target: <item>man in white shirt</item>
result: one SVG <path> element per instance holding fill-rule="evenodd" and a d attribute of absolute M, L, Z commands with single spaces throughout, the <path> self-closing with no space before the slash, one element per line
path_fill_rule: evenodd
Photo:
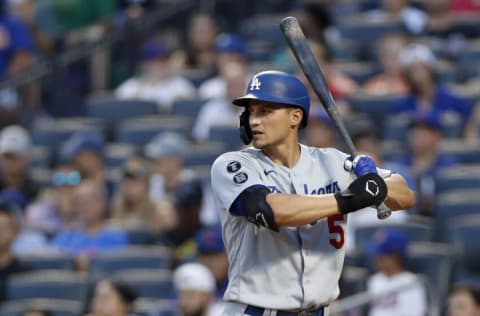
<path fill-rule="evenodd" d="M 373 301 L 370 307 L 369 316 L 421 316 L 425 315 L 427 308 L 426 290 L 415 274 L 405 269 L 404 263 L 408 242 L 406 236 L 401 231 L 390 229 L 392 230 L 381 230 L 376 233 L 370 250 L 375 254 L 376 263 L 378 272 L 369 278 L 368 283 L 368 291 L 372 296 L 377 296 L 395 289 L 400 289 L 393 293 L 379 298 Z"/>

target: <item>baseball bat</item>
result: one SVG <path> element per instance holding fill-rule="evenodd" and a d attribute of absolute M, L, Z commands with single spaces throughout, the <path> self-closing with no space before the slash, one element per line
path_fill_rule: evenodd
<path fill-rule="evenodd" d="M 357 152 L 352 140 L 344 124 L 334 100 L 328 87 L 323 74 L 313 54 L 298 22 L 295 17 L 286 17 L 280 22 L 280 27 L 287 42 L 302 70 L 322 104 L 346 144 L 348 150 L 352 157 L 357 157 Z M 391 211 L 382 203 L 377 209 L 377 218 L 384 219 L 391 215 Z"/>

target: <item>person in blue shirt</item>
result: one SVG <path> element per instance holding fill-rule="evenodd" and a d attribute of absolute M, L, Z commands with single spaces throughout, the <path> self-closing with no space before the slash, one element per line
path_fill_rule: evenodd
<path fill-rule="evenodd" d="M 77 257 L 80 270 L 88 266 L 88 258 L 102 252 L 125 248 L 128 244 L 128 236 L 126 232 L 118 228 L 109 227 L 106 220 L 107 204 L 107 197 L 104 186 L 93 180 L 84 180 L 75 188 L 73 200 L 75 211 L 77 212 L 81 222 L 78 228 L 73 228 L 62 230 L 53 238 L 51 245 L 54 249 L 71 254 Z"/>
<path fill-rule="evenodd" d="M 410 115 L 415 112 L 428 114 L 434 112 L 439 118 L 442 125 L 442 131 L 447 132 L 449 127 L 465 127 L 462 132 L 465 133 L 467 128 L 474 128 L 470 122 L 471 112 L 471 107 L 465 99 L 455 94 L 451 91 L 439 81 L 435 72 L 436 59 L 430 48 L 421 44 L 411 44 L 400 52 L 400 62 L 404 69 L 404 75 L 411 89 L 411 93 L 405 97 L 401 97 L 395 100 L 392 106 L 392 114 L 405 114 Z M 460 137 L 461 135 L 452 135 Z"/>

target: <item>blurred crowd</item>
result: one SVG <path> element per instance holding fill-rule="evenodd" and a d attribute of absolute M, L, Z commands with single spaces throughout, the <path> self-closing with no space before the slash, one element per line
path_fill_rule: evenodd
<path fill-rule="evenodd" d="M 416 193 L 416 207 L 379 222 L 371 208 L 349 216 L 346 265 L 368 270 L 351 289 L 347 275 L 342 298 L 362 290 L 374 295 L 414 282 L 413 286 L 372 302 L 369 306 L 338 315 L 424 315 L 431 304 L 438 304 L 445 316 L 480 316 L 480 261 L 458 262 L 463 255 L 452 251 L 448 257 L 449 268 L 440 272 L 446 282 L 427 274 L 428 283 L 418 282 L 416 273 L 432 272 L 437 267 L 410 265 L 412 244 L 419 241 L 441 243 L 451 250 L 454 242 L 447 232 L 457 209 L 441 213 L 440 207 L 460 201 L 463 215 L 474 215 L 480 208 L 478 170 L 480 161 L 480 2 L 472 0 L 410 0 L 274 1 L 209 1 L 172 22 L 159 23 L 144 33 L 128 27 L 175 6 L 175 1 L 136 0 L 4 0 L 0 2 L 0 78 L 4 81 L 43 60 L 54 60 L 62 53 L 87 44 L 107 42 L 111 34 L 122 33 L 123 37 L 109 46 L 95 45 L 89 57 L 64 66 L 60 85 L 53 88 L 64 95 L 60 107 L 48 80 L 34 80 L 21 86 L 0 89 L 0 302 L 11 302 L 8 279 L 13 275 L 31 273 L 37 270 L 24 259 L 62 255 L 73 259 L 72 271 L 89 276 L 94 258 L 110 253 L 120 253 L 134 247 L 165 247 L 170 251 L 168 269 L 173 287 L 164 297 L 139 309 L 142 294 L 130 283 L 109 277 L 95 278 L 89 299 L 82 301 L 82 311 L 93 316 L 116 315 L 166 315 L 164 300 L 175 301 L 175 315 L 219 315 L 228 269 L 216 207 L 209 188 L 209 163 L 195 161 L 192 150 L 220 144 L 210 155 L 241 147 L 237 129 L 239 113 L 230 100 L 243 94 L 250 76 L 260 70 L 273 69 L 294 72 L 310 87 L 284 42 L 278 26 L 281 17 L 291 15 L 298 18 L 359 152 L 373 156 L 379 166 L 402 174 Z M 346 148 L 312 90 L 312 110 L 302 142 L 312 146 Z M 156 119 L 172 119 L 186 117 L 186 126 L 156 126 Z M 406 234 L 410 224 L 423 226 L 429 233 L 427 237 Z M 20 315 L 50 315 L 47 308 L 25 308 Z M 440 179 L 453 170 L 452 187 L 441 188 Z M 96 108 L 117 102 L 119 106 L 100 115 Z M 152 114 L 139 111 L 141 103 L 153 105 Z M 480 219 L 467 221 L 479 235 Z M 136 119 L 140 120 L 132 132 L 123 128 Z M 367 238 L 358 232 L 375 227 Z M 464 187 L 457 175 L 467 173 Z M 469 251 L 480 250 L 477 242 Z M 441 297 L 432 301 L 432 292 Z M 399 231 L 388 227 L 406 228 Z"/>

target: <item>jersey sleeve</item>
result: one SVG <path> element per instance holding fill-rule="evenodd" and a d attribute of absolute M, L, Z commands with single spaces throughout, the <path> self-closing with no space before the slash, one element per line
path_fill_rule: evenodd
<path fill-rule="evenodd" d="M 228 211 L 233 203 L 240 194 L 249 187 L 256 185 L 264 185 L 260 175 L 260 171 L 256 169 L 256 164 L 255 160 L 240 152 L 230 152 L 222 155 L 213 163 L 211 171 L 211 181 L 212 189 L 221 209 Z"/>

